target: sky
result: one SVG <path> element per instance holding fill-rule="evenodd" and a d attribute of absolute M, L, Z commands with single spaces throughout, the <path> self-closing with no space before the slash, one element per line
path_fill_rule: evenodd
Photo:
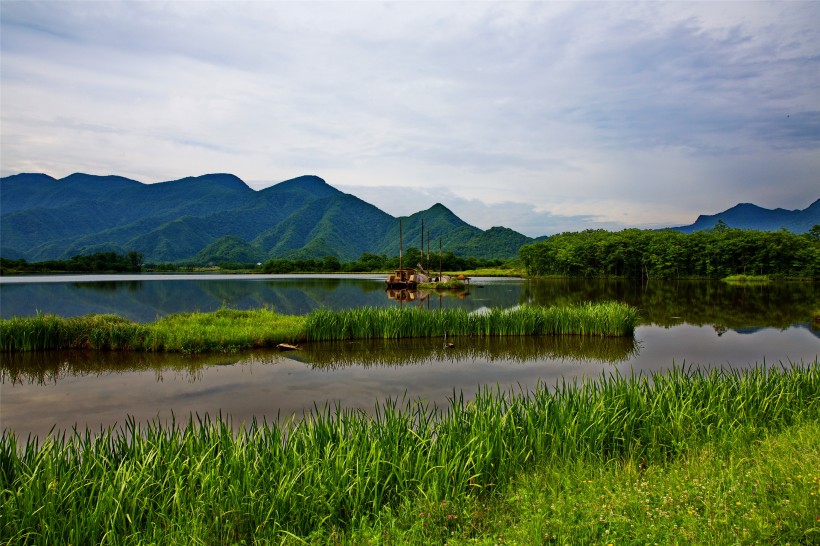
<path fill-rule="evenodd" d="M 122 175 L 148 184 L 221 171 L 235 174 L 256 190 L 309 173 L 398 217 L 442 203 L 467 222 L 483 229 L 501 225 L 531 236 L 600 228 L 612 230 L 684 225 L 746 201 L 767 208 L 804 209 L 820 196 L 820 2 L 364 2 L 76 1 L 42 2 L 0 0 L 0 176 L 39 171 L 60 178 L 75 172 Z"/>

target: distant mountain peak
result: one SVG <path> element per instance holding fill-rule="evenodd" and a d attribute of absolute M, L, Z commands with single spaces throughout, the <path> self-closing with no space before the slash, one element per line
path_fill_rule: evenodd
<path fill-rule="evenodd" d="M 707 215 L 702 213 L 692 225 L 675 227 L 671 229 L 686 233 L 713 228 L 720 221 L 733 228 L 767 231 L 774 231 L 784 228 L 795 233 L 803 233 L 807 231 L 814 225 L 820 223 L 820 198 L 804 210 L 788 210 L 781 208 L 767 209 L 751 203 L 740 203 L 722 212 Z"/>
<path fill-rule="evenodd" d="M 199 185 L 206 184 L 230 190 L 237 190 L 242 191 L 251 190 L 247 184 L 238 177 L 229 173 L 210 173 L 205 175 L 187 177 L 170 182 L 160 183 L 163 184 L 197 184 Z"/>
<path fill-rule="evenodd" d="M 315 175 L 304 175 L 281 182 L 270 187 L 262 191 L 303 191 L 318 196 L 328 196 L 341 194 L 342 192 L 328 184 L 324 179 Z"/>
<path fill-rule="evenodd" d="M 55 182 L 57 179 L 46 174 L 42 173 L 20 173 L 18 174 L 12 175 L 4 177 L 0 180 L 5 183 L 12 183 L 16 181 L 26 181 L 49 182 Z"/>

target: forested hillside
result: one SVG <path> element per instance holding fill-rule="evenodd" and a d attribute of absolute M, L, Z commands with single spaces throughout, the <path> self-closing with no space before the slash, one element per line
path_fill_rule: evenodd
<path fill-rule="evenodd" d="M 616 232 L 594 230 L 556 235 L 543 241 L 522 246 L 520 256 L 528 274 L 536 276 L 556 275 L 589 277 L 618 276 L 630 278 L 678 278 L 695 277 L 718 278 L 737 274 L 783 276 L 813 278 L 820 276 L 820 227 L 816 226 L 808 233 L 797 235 L 784 230 L 773 232 L 734 229 L 719 223 L 715 229 L 687 234 L 672 230 L 653 231 L 632 229 Z"/>
<path fill-rule="evenodd" d="M 295 260 L 320 259 L 328 256 L 344 262 L 354 261 L 366 253 L 398 255 L 400 220 L 403 226 L 405 248 L 421 245 L 423 222 L 425 239 L 459 256 L 489 259 L 515 257 L 521 245 L 533 239 L 503 227 L 483 231 L 468 224 L 440 204 L 399 220 L 354 196 L 339 191 L 317 176 L 303 176 L 256 191 L 231 174 L 213 174 L 148 185 L 121 177 L 75 174 L 59 180 L 42 174 L 21 174 L 0 179 L 1 231 L 0 257 L 40 262 L 102 252 L 139 252 L 147 263 L 249 263 L 281 258 Z"/>

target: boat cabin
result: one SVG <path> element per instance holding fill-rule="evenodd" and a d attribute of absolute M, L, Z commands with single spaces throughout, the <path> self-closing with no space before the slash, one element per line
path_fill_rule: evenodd
<path fill-rule="evenodd" d="M 423 281 L 419 280 L 415 269 L 398 269 L 393 271 L 395 272 L 389 275 L 385 282 L 386 282 L 388 288 L 412 288 L 416 287 L 418 283 Z"/>

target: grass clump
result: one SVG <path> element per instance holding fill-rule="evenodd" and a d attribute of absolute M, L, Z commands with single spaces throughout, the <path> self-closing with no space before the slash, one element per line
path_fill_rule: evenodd
<path fill-rule="evenodd" d="M 248 311 L 224 309 L 209 313 L 189 313 L 170 315 L 148 324 L 136 323 L 114 315 L 91 315 L 67 318 L 38 313 L 35 317 L 18 317 L 0 320 L 0 348 L 5 352 L 62 349 L 120 350 L 186 352 L 232 351 L 244 348 L 263 347 L 297 339 L 303 329 L 304 317 L 280 315 L 268 308 Z"/>
<path fill-rule="evenodd" d="M 638 318 L 637 310 L 625 304 L 605 303 L 558 308 L 527 306 L 508 310 L 495 308 L 483 314 L 454 309 L 432 312 L 416 308 L 355 308 L 341 311 L 321 309 L 304 316 L 281 315 L 267 308 L 246 311 L 225 309 L 209 313 L 187 313 L 170 315 L 148 324 L 135 323 L 113 315 L 92 315 L 70 318 L 39 314 L 34 317 L 0 319 L 0 348 L 3 352 L 60 349 L 77 349 L 194 352 L 234 351 L 239 349 L 274 346 L 279 343 L 308 340 L 389 339 L 466 335 L 489 336 L 514 335 L 568 335 L 627 336 L 632 334 Z"/>
<path fill-rule="evenodd" d="M 357 308 L 339 311 L 317 310 L 307 316 L 306 335 L 309 340 L 374 339 L 390 339 L 424 337 L 463 336 L 557 335 L 624 336 L 632 335 L 638 320 L 637 309 L 625 304 L 611 302 L 607 303 L 591 303 L 562 307 L 522 306 L 510 309 L 494 308 L 481 312 L 471 312 L 461 309 L 448 309 L 432 312 L 417 308 Z"/>
<path fill-rule="evenodd" d="M 687 522 L 683 510 L 691 509 L 723 526 L 733 511 L 749 510 L 760 494 L 778 514 L 777 523 L 760 508 L 750 513 L 776 532 L 809 535 L 807 515 L 819 506 L 809 493 L 819 492 L 816 466 L 783 466 L 782 474 L 756 470 L 752 448 L 768 435 L 820 419 L 820 361 L 781 369 L 756 368 L 744 372 L 681 370 L 642 376 L 603 375 L 596 381 L 571 382 L 514 394 L 483 388 L 471 402 L 455 394 L 448 407 L 440 410 L 417 401 L 386 401 L 371 415 L 334 406 L 318 407 L 312 415 L 283 424 L 254 422 L 236 432 L 228 419 L 196 418 L 181 426 L 175 423 L 140 425 L 129 419 L 122 428 L 95 435 L 80 432 L 22 443 L 7 429 L 0 437 L 0 535 L 10 543 L 218 543 L 310 541 L 318 543 L 383 541 L 428 543 L 493 536 L 518 526 L 528 512 L 508 509 L 528 494 L 542 514 L 526 524 L 541 537 L 562 537 L 559 542 L 599 542 L 614 531 L 626 542 L 645 542 L 648 538 L 629 529 L 629 520 L 639 520 L 643 529 L 661 536 L 654 518 L 676 513 L 669 526 Z M 701 500 L 688 472 L 701 471 L 698 461 L 728 461 L 710 476 L 725 479 L 726 489 L 714 491 L 715 502 Z M 586 504 L 576 509 L 571 505 L 573 494 Z M 788 476 L 800 489 L 789 490 Z M 818 435 L 807 428 L 809 441 Z"/>
<path fill-rule="evenodd" d="M 769 275 L 755 275 L 739 274 L 728 276 L 722 279 L 725 282 L 731 284 L 767 284 L 771 282 Z"/>
<path fill-rule="evenodd" d="M 452 279 L 446 282 L 442 282 L 418 283 L 418 289 L 424 290 L 447 291 L 466 290 L 466 285 L 463 281 L 456 279 Z"/>

